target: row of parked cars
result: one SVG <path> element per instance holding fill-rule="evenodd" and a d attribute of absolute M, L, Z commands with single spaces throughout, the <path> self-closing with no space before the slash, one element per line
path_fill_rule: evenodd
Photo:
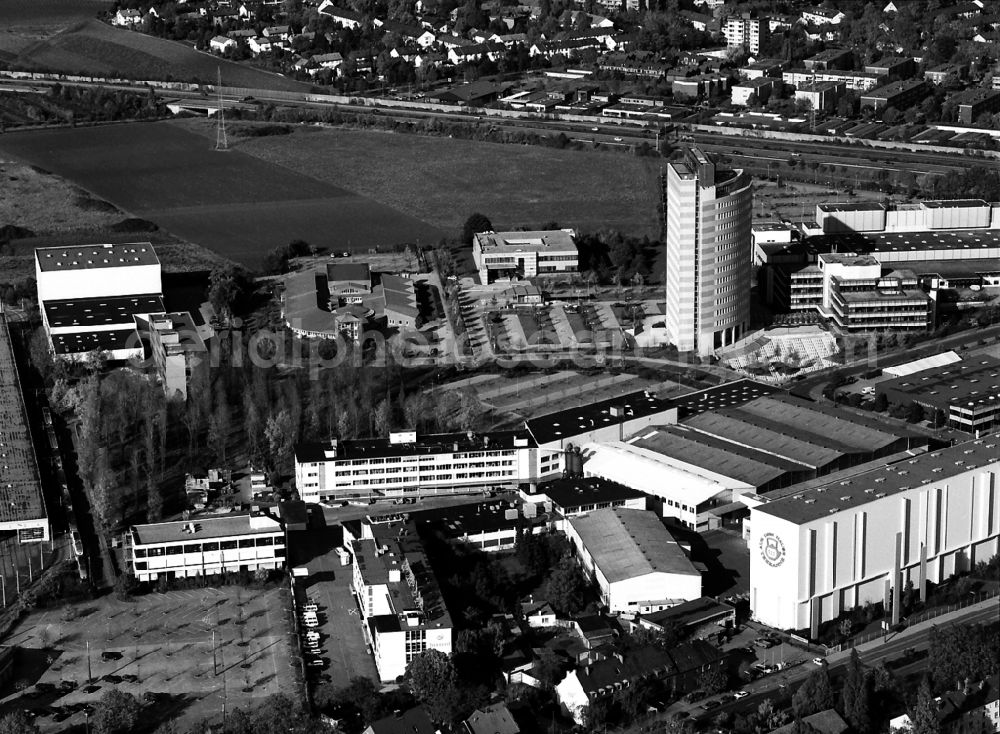
<path fill-rule="evenodd" d="M 328 663 L 322 658 L 322 635 L 317 629 L 320 625 L 320 607 L 310 599 L 300 607 L 299 618 L 302 629 L 302 648 L 305 654 L 305 663 L 308 668 L 315 669 L 324 669 Z"/>

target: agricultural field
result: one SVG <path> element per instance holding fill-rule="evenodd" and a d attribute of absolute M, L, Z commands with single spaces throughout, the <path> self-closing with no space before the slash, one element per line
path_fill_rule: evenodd
<path fill-rule="evenodd" d="M 56 707 L 72 715 L 58 722 L 44 713 L 35 720 L 43 732 L 81 731 L 84 724 L 83 704 L 94 704 L 111 687 L 135 694 L 141 701 L 147 691 L 158 699 L 144 707 L 143 718 L 151 731 L 166 718 L 174 718 L 181 728 L 207 717 L 220 718 L 224 704 L 230 712 L 276 693 L 296 694 L 297 653 L 290 620 L 285 609 L 290 603 L 287 589 L 247 590 L 235 586 L 150 593 L 125 602 L 110 595 L 87 603 L 32 612 L 12 633 L 6 643 L 20 647 L 14 689 L 24 688 L 25 693 L 8 693 L 0 702 L 0 712 L 22 707 L 43 712 L 43 707 Z M 39 683 L 50 690 L 34 696 L 25 695 Z M 96 681 L 90 689 L 85 688 L 90 672 Z"/>
<path fill-rule="evenodd" d="M 265 253 L 298 238 L 318 246 L 359 251 L 410 242 L 436 242 L 443 234 L 433 226 L 348 190 L 246 154 L 241 151 L 214 152 L 213 142 L 171 123 L 138 123 L 87 128 L 19 132 L 0 137 L 0 155 L 46 169 L 79 185 L 95 197 L 112 203 L 132 216 L 150 220 L 176 236 L 253 267 Z"/>
<path fill-rule="evenodd" d="M 478 211 L 488 216 L 497 229 L 536 226 L 552 221 L 584 231 L 615 229 L 629 235 L 658 237 L 657 192 L 658 160 L 611 152 L 560 150 L 536 146 L 521 146 L 364 130 L 300 127 L 289 135 L 241 139 L 237 145 L 243 153 L 292 169 L 317 180 L 344 187 L 428 223 L 455 236 L 470 213 Z M 202 119 L 177 123 L 213 138 L 213 126 Z"/>
<path fill-rule="evenodd" d="M 72 25 L 93 18 L 110 7 L 109 0 L 4 0 L 0 5 L 0 60 L 8 61 L 32 44 L 50 37 Z"/>
<path fill-rule="evenodd" d="M 33 251 L 36 247 L 95 242 L 111 243 L 141 241 L 150 241 L 155 245 L 165 272 L 186 272 L 209 269 L 226 259 L 197 245 L 183 241 L 162 230 L 150 232 L 121 231 L 120 224 L 131 216 L 105 200 L 95 197 L 85 190 L 48 172 L 11 159 L 0 158 L 0 228 L 13 227 L 26 231 L 0 245 L 0 282 L 16 283 L 34 275 Z"/>
<path fill-rule="evenodd" d="M 287 91 L 308 91 L 308 85 L 271 73 L 202 53 L 185 44 L 110 26 L 91 17 L 75 24 L 63 31 L 19 49 L 6 60 L 25 69 L 97 76 L 110 75 L 136 79 L 215 82 L 220 68 L 224 85 Z"/>

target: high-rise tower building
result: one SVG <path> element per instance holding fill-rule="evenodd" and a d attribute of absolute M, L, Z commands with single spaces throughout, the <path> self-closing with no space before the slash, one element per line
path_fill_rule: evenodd
<path fill-rule="evenodd" d="M 682 160 L 668 164 L 666 182 L 667 193 L 666 324 L 669 338 L 680 351 L 692 351 L 707 357 L 716 349 L 734 343 L 745 335 L 749 319 L 752 257 L 751 227 L 752 219 L 752 187 L 750 175 L 741 170 L 720 169 L 703 151 L 692 147 Z"/>

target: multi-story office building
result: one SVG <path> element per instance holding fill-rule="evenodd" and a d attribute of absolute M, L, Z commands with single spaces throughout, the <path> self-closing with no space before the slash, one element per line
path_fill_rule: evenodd
<path fill-rule="evenodd" d="M 830 479 L 817 480 L 783 490 L 782 497 L 754 504 L 748 495 L 740 500 L 750 504 L 749 530 L 751 606 L 755 620 L 782 629 L 808 630 L 815 638 L 820 624 L 867 602 L 884 603 L 898 623 L 904 586 L 910 580 L 922 599 L 928 582 L 938 583 L 996 554 L 1000 540 L 1000 443 L 995 435 L 928 453 L 881 464 L 873 463 Z"/>
<path fill-rule="evenodd" d="M 526 431 L 501 431 L 481 434 L 465 433 L 428 435 L 418 438 L 416 432 L 394 432 L 386 439 L 334 440 L 323 443 L 300 444 L 296 448 L 296 486 L 302 501 L 315 502 L 373 496 L 401 497 L 468 492 L 535 482 L 559 476 L 563 469 L 563 452 L 558 449 L 541 449 Z"/>
<path fill-rule="evenodd" d="M 284 529 L 278 520 L 265 512 L 256 509 L 249 514 L 204 517 L 191 520 L 131 526 L 126 538 L 126 558 L 130 558 L 134 575 L 140 581 L 155 581 L 162 576 L 170 579 L 265 569 L 280 569 L 285 565 L 286 545 Z"/>
<path fill-rule="evenodd" d="M 39 248 L 35 252 L 36 283 L 42 321 L 55 356 L 72 360 L 86 359 L 92 353 L 103 352 L 112 360 L 142 358 L 143 352 L 135 318 L 143 320 L 151 313 L 164 312 L 160 263 L 150 243 L 132 243 Z"/>
<path fill-rule="evenodd" d="M 452 622 L 413 522 L 380 522 L 373 520 L 360 523 L 357 535 L 349 534 L 345 527 L 345 540 L 353 556 L 353 587 L 359 605 L 362 628 L 371 646 L 381 681 L 394 681 L 406 672 L 407 665 L 414 657 L 431 648 L 450 655 L 452 651 Z"/>
<path fill-rule="evenodd" d="M 751 230 L 753 194 L 750 176 L 741 170 L 720 169 L 703 151 L 693 148 L 688 150 L 683 160 L 670 163 L 667 170 L 666 328 L 671 342 L 682 352 L 692 351 L 705 356 L 742 338 L 748 329 L 750 299 L 752 252 Z"/>
<path fill-rule="evenodd" d="M 188 385 L 193 374 L 199 369 L 208 370 L 208 349 L 201 334 L 189 312 L 149 314 L 149 338 L 151 356 L 167 397 L 186 400 Z"/>
<path fill-rule="evenodd" d="M 769 19 L 756 17 L 748 12 L 738 15 L 734 15 L 727 18 L 722 29 L 727 41 L 727 45 L 731 48 L 738 47 L 746 47 L 751 54 L 756 54 L 760 53 L 761 43 L 767 39 L 769 31 Z"/>
<path fill-rule="evenodd" d="M 865 332 L 881 330 L 924 330 L 932 327 L 934 314 L 933 301 L 921 288 L 917 276 L 910 270 L 895 270 L 883 276 L 881 264 L 873 256 L 851 253 L 828 253 L 819 255 L 818 265 L 823 277 L 823 295 L 820 310 L 841 332 Z"/>
<path fill-rule="evenodd" d="M 487 232 L 475 234 L 473 245 L 473 257 L 482 283 L 486 284 L 498 278 L 513 275 L 527 277 L 564 272 L 576 272 L 578 268 L 578 251 L 575 241 L 575 231 L 571 229 L 512 232 Z"/>

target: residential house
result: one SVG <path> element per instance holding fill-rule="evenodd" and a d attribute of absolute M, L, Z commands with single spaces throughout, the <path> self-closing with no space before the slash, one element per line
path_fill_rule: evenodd
<path fill-rule="evenodd" d="M 716 648 L 703 640 L 697 640 L 667 650 L 657 646 L 646 646 L 631 650 L 591 651 L 582 665 L 569 672 L 555 688 L 556 697 L 562 709 L 578 724 L 584 724 L 591 704 L 611 696 L 616 692 L 644 680 L 659 679 L 673 696 L 693 689 L 702 673 L 723 667 L 725 659 Z"/>
<path fill-rule="evenodd" d="M 818 26 L 827 25 L 836 25 L 841 23 L 846 17 L 843 12 L 830 8 L 814 7 L 802 11 L 801 16 L 801 22 L 805 24 L 810 24 Z"/>
<path fill-rule="evenodd" d="M 399 36 L 406 41 L 415 43 L 422 48 L 426 49 L 432 46 L 436 41 L 436 35 L 429 30 L 418 26 L 412 26 L 397 22 L 388 20 L 374 19 L 373 24 L 377 28 L 381 29 L 385 34 L 394 34 Z"/>
<path fill-rule="evenodd" d="M 805 730 L 819 734 L 844 734 L 849 730 L 849 726 L 839 714 L 833 709 L 826 709 L 801 718 L 801 723 L 805 725 Z M 797 723 L 793 722 L 774 730 L 771 734 L 792 734 L 796 729 Z"/>
<path fill-rule="evenodd" d="M 534 600 L 532 596 L 526 601 L 520 603 L 521 612 L 526 624 L 531 628 L 541 628 L 552 627 L 556 625 L 557 615 L 550 603 L 544 600 Z"/>
<path fill-rule="evenodd" d="M 448 52 L 448 58 L 451 63 L 457 66 L 467 63 L 475 63 L 485 59 L 495 62 L 502 57 L 505 52 L 504 46 L 500 44 L 485 43 L 451 48 Z"/>
<path fill-rule="evenodd" d="M 373 722 L 364 730 L 361 734 L 440 734 L 432 722 L 424 707 L 419 706 L 404 712 L 397 712 Z"/>
<path fill-rule="evenodd" d="M 341 54 L 337 52 L 323 54 L 317 54 L 310 57 L 309 61 L 322 69 L 338 69 L 343 63 L 343 58 Z"/>
<path fill-rule="evenodd" d="M 466 734 L 520 734 L 520 729 L 514 720 L 512 715 L 505 703 L 499 702 L 473 712 L 464 723 Z"/>
<path fill-rule="evenodd" d="M 436 43 L 447 49 L 451 49 L 466 46 L 474 45 L 474 42 L 464 38 L 452 34 L 448 34 L 439 34 L 436 38 Z"/>
<path fill-rule="evenodd" d="M 272 48 L 272 44 L 270 40 L 261 36 L 248 39 L 248 45 L 251 51 L 254 55 L 258 55 L 271 52 Z"/>
<path fill-rule="evenodd" d="M 355 11 L 336 7 L 331 0 L 324 0 L 318 9 L 318 13 L 329 16 L 342 27 L 352 29 L 358 29 L 362 27 L 364 23 L 363 16 Z"/>
<path fill-rule="evenodd" d="M 210 50 L 217 53 L 223 54 L 236 48 L 238 44 L 234 39 L 223 36 L 214 36 L 209 43 Z"/>
<path fill-rule="evenodd" d="M 719 22 L 713 15 L 687 10 L 681 10 L 680 15 L 692 25 L 697 31 L 706 32 L 718 31 L 720 26 Z"/>
<path fill-rule="evenodd" d="M 119 9 L 111 21 L 112 25 L 128 28 L 133 28 L 142 21 L 142 15 L 138 10 L 132 9 Z"/>
<path fill-rule="evenodd" d="M 289 25 L 279 25 L 266 27 L 262 30 L 262 35 L 267 38 L 273 43 L 276 41 L 287 41 L 290 37 Z"/>

